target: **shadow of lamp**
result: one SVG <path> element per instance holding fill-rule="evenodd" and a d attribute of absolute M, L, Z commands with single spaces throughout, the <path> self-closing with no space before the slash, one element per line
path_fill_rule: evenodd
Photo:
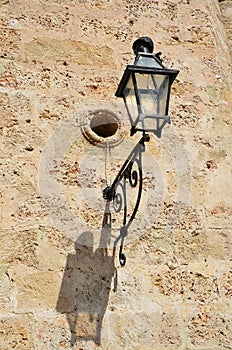
<path fill-rule="evenodd" d="M 119 260 L 122 267 L 126 262 L 126 257 L 123 251 L 124 240 L 127 235 L 129 227 L 134 219 L 139 207 L 142 191 L 142 154 L 145 150 L 145 142 L 149 142 L 150 138 L 148 133 L 152 133 L 160 139 L 162 130 L 166 123 L 170 123 L 170 118 L 168 114 L 171 86 L 179 72 L 178 70 L 168 69 L 162 64 L 161 51 L 153 55 L 153 41 L 148 37 L 141 37 L 134 42 L 132 47 L 136 57 L 133 65 L 127 65 L 116 92 L 116 97 L 122 97 L 124 101 L 131 125 L 130 134 L 132 136 L 138 132 L 142 132 L 142 137 L 127 158 L 118 174 L 115 178 L 111 186 L 107 186 L 103 191 L 103 198 L 109 201 L 113 201 L 114 210 L 118 212 L 123 208 L 123 223 L 121 228 L 119 237 L 115 240 L 114 248 L 120 240 Z M 137 187 L 138 191 L 133 211 L 129 218 L 127 214 L 127 199 L 126 192 L 129 184 L 132 187 Z"/>

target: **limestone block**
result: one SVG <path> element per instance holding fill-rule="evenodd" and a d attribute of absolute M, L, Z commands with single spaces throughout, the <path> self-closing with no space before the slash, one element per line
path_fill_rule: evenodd
<path fill-rule="evenodd" d="M 208 230 L 206 234 L 207 236 L 207 247 L 208 255 L 217 259 L 229 260 L 231 257 L 231 247 L 232 241 L 231 237 L 230 230 L 229 228 L 220 227 L 220 223 L 221 223 L 223 219 L 222 215 L 218 216 L 217 224 L 215 224 L 215 228 L 212 228 Z"/>
<path fill-rule="evenodd" d="M 60 280 L 58 275 L 51 271 L 41 271 L 36 269 L 22 264 L 15 265 L 17 266 L 12 266 L 9 270 L 9 275 L 14 284 L 17 291 L 16 302 L 16 307 L 17 311 L 22 312 L 32 312 L 36 310 L 43 310 L 54 309 L 56 301 L 58 295 L 59 285 Z"/>
<path fill-rule="evenodd" d="M 9 278 L 7 274 L 7 265 L 0 265 L 0 313 L 5 313 L 10 312 L 10 307 L 11 291 Z"/>
<path fill-rule="evenodd" d="M 55 67 L 53 65 L 49 64 L 42 67 L 40 63 L 35 64 L 29 69 L 24 69 L 23 67 L 17 71 L 17 76 L 18 84 L 21 88 L 26 89 L 32 88 L 37 91 L 41 89 L 42 96 L 46 90 L 50 93 L 55 89 L 60 90 L 64 93 L 69 94 L 71 90 L 81 93 L 80 85 L 82 84 L 82 75 L 80 71 L 78 72 L 69 67 L 64 57 L 63 56 Z M 52 102 L 53 97 L 52 95 L 51 102 Z"/>
<path fill-rule="evenodd" d="M 23 226 L 23 223 L 27 228 L 31 227 L 31 225 L 35 225 L 35 228 L 38 228 L 41 221 L 46 221 L 47 212 L 44 204 L 40 197 L 32 191 L 30 195 L 22 202 L 18 204 L 16 209 L 12 215 L 12 220 L 16 221 L 19 226 Z M 40 217 L 40 219 L 37 218 Z"/>
<path fill-rule="evenodd" d="M 14 115 L 17 120 L 24 121 L 28 118 L 29 120 L 32 113 L 32 107 L 31 98 L 30 94 L 24 93 L 19 92 L 19 91 L 14 92 L 10 91 L 9 92 L 5 91 L 1 91 L 0 94 L 0 98 L 1 106 L 5 106 L 5 110 Z M 4 70 L 8 68 L 6 67 L 5 66 Z"/>
<path fill-rule="evenodd" d="M 42 224 L 41 221 L 37 231 L 38 237 L 37 244 L 38 250 L 36 247 L 36 254 L 38 254 L 38 264 L 40 260 L 40 252 L 41 252 L 43 256 L 43 249 L 47 247 L 48 245 L 52 249 L 54 254 L 57 254 L 57 249 L 62 256 L 61 258 L 63 262 L 64 257 L 63 254 L 66 254 L 65 256 L 74 250 L 74 242 L 68 239 L 57 229 L 55 229 L 55 227 L 51 225 L 51 223 L 48 218 L 47 218 L 43 220 Z M 61 260 L 58 259 L 59 263 L 61 263 Z M 55 269 L 53 270 L 59 271 L 59 269 Z M 42 251 L 39 250 L 41 249 Z"/>
<path fill-rule="evenodd" d="M 6 59 L 1 57 L 0 60 L 0 85 L 1 87 L 10 88 L 17 88 L 17 81 L 15 73 L 15 65 L 14 61 Z M 7 95 L 8 94 L 5 94 L 1 93 L 1 97 L 2 95 L 6 101 L 6 105 L 8 104 Z"/>
<path fill-rule="evenodd" d="M 64 269 L 65 263 L 65 258 L 61 251 L 59 247 L 55 247 L 49 242 L 45 240 L 41 240 L 40 242 L 39 240 L 36 250 L 36 259 L 38 263 L 38 268 L 42 270 L 59 271 L 63 269 Z"/>
<path fill-rule="evenodd" d="M 41 9 L 38 5 L 36 12 L 36 6 L 30 9 L 32 11 L 25 10 L 27 11 L 22 11 L 22 7 L 19 7 L 19 10 L 21 10 L 21 14 L 17 14 L 16 20 L 15 19 L 8 20 L 9 26 L 14 25 L 17 20 L 17 25 L 21 27 L 27 28 L 31 28 L 35 27 L 41 28 L 45 30 L 52 30 L 67 31 L 67 28 L 69 25 L 71 15 L 69 11 L 67 6 L 58 6 L 54 4 L 51 6 L 46 6 L 46 11 L 41 11 Z M 16 15 L 16 10 L 12 13 L 12 17 L 14 18 L 13 15 Z"/>
<path fill-rule="evenodd" d="M 33 318 L 32 315 L 22 314 L 24 315 L 6 315 L 0 317 L 0 339 L 1 349 L 3 350 L 16 349 L 20 350 L 35 349 L 34 336 Z"/>
<path fill-rule="evenodd" d="M 14 261 L 21 261 L 30 266 L 34 266 L 36 263 L 36 259 L 35 252 L 36 246 L 37 236 L 34 230 L 11 231 L 11 233 L 8 237 L 9 230 L 2 230 L 1 232 L 0 239 L 1 247 L 5 248 L 2 252 L 0 259 L 1 263 L 11 263 Z"/>
<path fill-rule="evenodd" d="M 113 68 L 115 67 L 113 55 L 113 51 L 110 47 L 104 46 L 100 47 L 86 44 L 80 41 L 68 40 L 64 40 L 48 38 L 38 38 L 27 44 L 26 49 L 26 55 L 28 60 L 34 60 L 39 61 L 44 63 L 54 61 L 65 61 L 69 63 L 74 63 L 80 65 L 93 65 L 100 68 L 106 66 Z"/>
<path fill-rule="evenodd" d="M 114 288 L 111 292 L 108 307 L 110 311 L 117 313 L 123 313 L 128 311 L 128 309 L 132 310 L 136 310 L 138 312 L 152 312 L 157 315 L 157 318 L 159 318 L 161 313 L 161 308 L 157 303 L 154 294 L 154 289 L 151 285 L 151 279 L 148 271 L 146 274 L 141 271 L 141 261 L 146 258 L 140 253 L 140 254 L 133 249 L 128 250 L 125 246 L 125 254 L 130 255 L 128 258 L 128 264 L 131 268 L 133 265 L 136 271 L 129 276 L 122 272 L 118 268 L 118 280 L 116 275 L 111 286 L 112 290 Z M 130 292 L 127 291 L 127 286 L 130 286 Z"/>
<path fill-rule="evenodd" d="M 92 350 L 96 348 L 101 349 L 108 349 L 110 339 L 110 335 L 108 327 L 108 316 L 105 317 L 103 321 L 103 327 L 101 330 L 96 328 L 98 320 L 95 314 L 92 318 L 87 314 L 83 313 L 78 315 L 78 319 L 75 319 L 75 315 L 71 314 L 67 317 L 62 314 L 58 315 L 50 313 L 41 313 L 36 316 L 36 342 L 38 349 L 55 349 L 59 350 L 64 349 L 70 349 L 70 347 L 77 350 L 81 349 Z M 72 323 L 76 325 L 72 329 L 72 333 L 69 327 Z M 101 332 L 101 336 L 99 339 L 99 332 Z"/>
<path fill-rule="evenodd" d="M 202 306 L 195 317 L 193 317 L 189 324 L 187 323 L 188 328 L 189 336 L 191 340 L 191 344 L 195 346 L 203 346 L 207 348 L 213 347 L 215 345 L 223 349 L 231 345 L 231 324 L 230 315 L 227 310 L 223 312 L 216 307 L 210 308 L 206 306 Z M 231 309 L 231 305 L 228 305 L 228 308 Z"/>
<path fill-rule="evenodd" d="M 94 14 L 88 12 L 86 15 L 81 16 L 80 21 L 80 27 L 83 32 L 85 36 L 90 36 L 94 35 L 98 37 L 102 36 L 109 40 L 115 39 L 115 40 L 124 42 L 133 40 L 133 31 L 128 24 L 128 21 L 124 21 L 126 20 L 120 16 L 116 17 L 116 13 L 119 12 L 114 10 L 112 14 L 112 18 L 106 19 L 103 20 L 102 15 L 99 11 Z M 133 19 L 131 22 L 133 23 Z"/>
<path fill-rule="evenodd" d="M 168 295 L 181 295 L 181 298 L 187 301 L 200 305 L 203 303 L 215 301 L 221 298 L 228 298 L 229 294 L 219 286 L 229 283 L 231 278 L 230 267 L 228 267 L 226 262 L 222 268 L 221 267 L 218 261 L 211 264 L 212 259 L 210 258 L 202 262 L 189 264 L 188 271 L 185 271 L 181 268 L 168 268 L 163 267 L 163 274 L 159 274 L 152 276 L 154 287 L 158 289 L 161 294 Z"/>
<path fill-rule="evenodd" d="M 207 238 L 204 230 L 197 226 L 191 225 L 189 230 L 184 229 L 180 230 L 176 229 L 172 231 L 173 233 L 173 239 L 175 243 L 173 247 L 173 251 L 175 251 L 176 256 L 178 260 L 185 261 L 191 261 L 197 258 L 201 258 L 209 254 L 209 247 Z"/>
<path fill-rule="evenodd" d="M 0 54 L 2 58 L 12 59 L 17 58 L 18 54 L 19 54 L 20 40 L 21 40 L 20 36 L 20 32 L 14 29 L 4 29 L 2 30 L 1 31 L 0 37 L 1 49 Z"/>
<path fill-rule="evenodd" d="M 129 349 L 157 349 L 157 343 L 160 349 L 175 349 L 182 344 L 181 343 L 179 332 L 173 331 L 173 325 L 177 322 L 174 315 L 164 315 L 161 317 L 155 313 L 147 311 L 146 313 L 142 312 L 138 312 L 136 309 L 132 310 L 114 312 L 109 314 L 109 326 L 111 330 L 108 349 L 118 349 L 122 348 Z"/>
<path fill-rule="evenodd" d="M 62 94 L 64 95 L 58 95 L 52 96 L 42 95 L 38 96 L 36 102 L 35 102 L 37 106 L 37 112 L 39 116 L 41 123 L 41 127 L 43 127 L 43 121 L 45 125 L 46 119 L 51 120 L 49 119 L 60 120 L 64 120 L 75 112 L 75 105 L 76 101 L 75 98 L 68 95 Z"/>
<path fill-rule="evenodd" d="M 4 173 L 3 174 L 4 184 L 8 186 L 5 187 L 1 186 L 1 192 L 2 196 L 1 203 L 1 208 L 2 216 L 4 219 L 4 225 L 2 225 L 2 228 L 7 229 L 14 226 L 16 222 L 21 223 L 25 219 L 29 221 L 35 222 L 34 218 L 30 216 L 33 210 L 35 212 L 38 211 L 42 213 L 40 214 L 44 214 L 44 209 L 40 205 L 42 203 L 35 199 L 36 195 L 34 194 L 35 188 L 33 183 L 27 179 L 23 178 L 23 180 L 19 179 L 19 177 L 23 177 L 24 167 L 20 168 L 19 164 L 17 169 L 10 161 L 10 167 L 3 168 Z M 36 206 L 36 205 L 29 209 L 29 203 L 33 203 L 40 204 Z M 10 185 L 9 184 L 10 181 L 15 182 Z M 31 175 L 29 171 L 27 175 Z M 27 168 L 30 170 L 30 167 Z M 32 196 L 32 198 L 29 197 Z"/>
<path fill-rule="evenodd" d="M 222 21 L 224 26 L 226 30 L 228 41 L 228 45 L 230 50 L 230 54 L 232 57 L 232 27 L 231 23 L 232 13 L 232 6 L 231 1 L 227 0 L 229 1 L 221 1 L 220 3 L 220 7 L 222 15 Z"/>
<path fill-rule="evenodd" d="M 1 110 L 0 112 L 2 117 L 1 121 L 1 125 L 0 126 L 1 132 L 3 132 L 3 128 L 10 127 L 14 126 L 14 125 L 18 124 L 18 122 L 13 113 L 10 112 L 5 110 Z"/>
<path fill-rule="evenodd" d="M 48 313 L 43 313 L 36 316 L 36 342 L 38 349 L 45 349 L 43 348 L 50 349 L 66 349 L 70 348 L 70 331 L 65 316 L 61 315 L 55 315 Z"/>

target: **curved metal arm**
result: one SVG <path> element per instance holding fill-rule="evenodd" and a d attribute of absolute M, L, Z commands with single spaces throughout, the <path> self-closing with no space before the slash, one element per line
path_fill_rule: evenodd
<path fill-rule="evenodd" d="M 141 201 L 142 185 L 142 154 L 145 150 L 145 142 L 149 142 L 150 138 L 149 134 L 143 134 L 143 135 L 124 163 L 118 174 L 113 182 L 111 186 L 106 187 L 103 191 L 103 198 L 109 201 L 113 201 L 114 211 L 119 212 L 123 208 L 124 213 L 123 218 L 123 224 L 121 228 L 119 237 L 115 240 L 115 247 L 118 242 L 121 239 L 119 255 L 119 259 L 121 266 L 125 266 L 126 258 L 122 251 L 123 249 L 124 240 L 127 234 L 129 227 L 134 219 L 139 207 L 140 199 Z M 126 194 L 128 181 L 130 186 L 134 188 L 138 186 L 138 192 L 134 208 L 131 215 L 128 220 L 127 215 L 127 198 Z M 136 163 L 137 172 L 133 167 Z M 122 194 L 117 190 L 121 187 Z"/>

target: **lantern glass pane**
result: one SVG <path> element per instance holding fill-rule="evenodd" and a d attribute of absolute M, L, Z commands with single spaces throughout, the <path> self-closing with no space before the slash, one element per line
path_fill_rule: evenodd
<path fill-rule="evenodd" d="M 139 98 L 141 107 L 141 111 L 142 115 L 147 116 L 162 116 L 166 115 L 166 108 L 168 97 L 169 79 L 169 75 L 157 74 L 148 74 L 136 73 L 136 79 L 138 91 Z"/>
<path fill-rule="evenodd" d="M 137 118 L 138 114 L 138 110 L 136 98 L 135 91 L 132 79 L 132 76 L 130 76 L 130 77 L 125 88 L 123 92 L 125 102 L 128 112 L 129 116 L 131 120 L 131 124 L 133 125 L 133 121 Z"/>

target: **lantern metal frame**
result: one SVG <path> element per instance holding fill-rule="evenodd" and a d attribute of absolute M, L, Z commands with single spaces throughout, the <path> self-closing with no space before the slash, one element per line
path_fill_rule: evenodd
<path fill-rule="evenodd" d="M 171 86 L 179 72 L 179 70 L 173 69 L 167 69 L 162 63 L 161 57 L 161 52 L 154 54 L 150 52 L 146 52 L 153 48 L 153 42 L 150 48 L 145 40 L 146 39 L 152 40 L 146 37 L 136 40 L 141 44 L 139 49 L 144 51 L 142 52 L 135 50 L 136 54 L 134 65 L 127 65 L 116 92 L 116 97 L 122 97 L 124 101 L 127 110 L 131 125 L 131 136 L 138 131 L 145 132 L 153 132 L 157 137 L 161 137 L 161 132 L 165 124 L 170 122 L 170 118 L 168 114 Z M 142 102 L 141 91 L 145 92 L 149 89 L 139 89 L 137 78 L 138 74 L 143 75 L 150 76 L 154 88 L 148 90 L 154 92 L 149 95 L 153 101 L 156 95 L 157 100 L 157 110 L 153 113 L 146 113 L 142 111 Z M 132 80 L 134 93 L 137 106 L 137 116 L 133 119 L 131 112 L 127 104 L 127 101 L 125 96 L 125 92 L 130 79 Z M 165 111 L 161 114 L 159 110 L 160 106 L 160 101 L 158 101 L 158 95 L 157 91 L 164 87 L 164 84 L 168 84 L 165 100 Z M 141 128 L 137 127 L 138 123 L 142 122 L 146 119 L 154 119 L 158 122 L 156 128 Z M 166 78 L 157 90 L 156 77 L 166 77 Z M 145 46 L 141 45 L 142 42 Z"/>

